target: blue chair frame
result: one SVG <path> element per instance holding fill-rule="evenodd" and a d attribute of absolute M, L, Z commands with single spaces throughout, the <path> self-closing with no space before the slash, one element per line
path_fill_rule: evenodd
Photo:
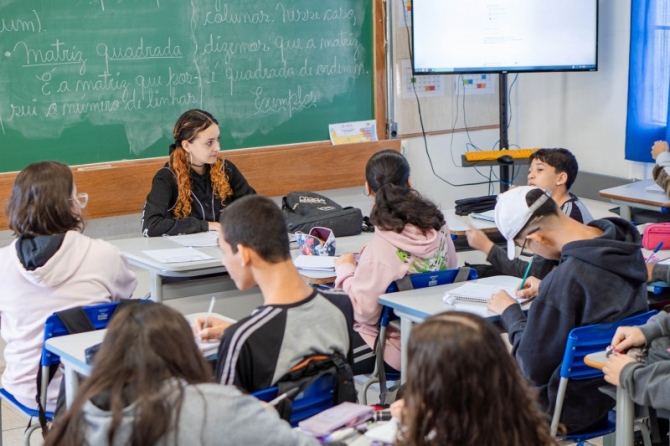
<path fill-rule="evenodd" d="M 333 406 L 334 404 L 334 393 L 335 379 L 333 375 L 326 374 L 320 377 L 310 385 L 300 394 L 293 400 L 292 413 L 289 421 L 292 427 L 297 427 L 299 422 L 315 415 Z M 262 401 L 266 402 L 270 401 L 278 396 L 278 387 L 274 386 L 269 388 L 252 393 L 252 395 Z"/>
<path fill-rule="evenodd" d="M 380 393 L 380 404 L 388 404 L 386 400 L 390 390 L 387 386 L 387 381 L 400 381 L 400 373 L 385 372 L 383 353 L 385 345 L 386 333 L 388 326 L 393 319 L 397 319 L 391 308 L 384 306 L 381 314 L 375 352 L 375 369 L 368 380 L 364 384 L 361 392 L 363 404 L 367 404 L 367 391 L 372 384 L 379 383 Z M 413 274 L 390 284 L 386 291 L 387 294 L 410 289 L 418 289 L 441 285 L 449 284 L 459 281 L 474 280 L 478 278 L 476 270 L 468 267 L 450 269 Z"/>
<path fill-rule="evenodd" d="M 652 316 L 658 312 L 653 310 L 617 321 L 578 327 L 571 330 L 568 337 L 560 371 L 560 379 L 555 408 L 551 424 L 551 436 L 556 436 L 568 383 L 571 380 L 585 380 L 604 376 L 602 371 L 588 366 L 584 363 L 584 357 L 592 353 L 603 351 L 609 346 L 617 328 L 621 326 L 635 326 L 644 324 Z M 615 420 L 611 411 L 608 417 L 608 427 L 597 431 L 579 433 L 560 437 L 580 443 L 589 439 L 603 436 L 615 432 Z"/>
<path fill-rule="evenodd" d="M 63 324 L 58 315 L 54 313 L 47 318 L 45 325 L 42 352 L 40 360 L 40 366 L 42 369 L 42 377 L 40 385 L 42 407 L 46 407 L 47 397 L 47 390 L 49 382 L 49 371 L 51 366 L 60 363 L 60 357 L 48 351 L 44 346 L 47 340 L 51 338 L 70 334 Z M 118 305 L 118 302 L 108 303 L 81 307 L 96 330 L 106 328 L 112 316 Z M 39 413 L 38 409 L 32 409 L 25 406 L 18 402 L 13 395 L 4 389 L 0 389 L 0 398 L 6 400 L 13 406 L 30 418 L 38 417 Z M 30 445 L 30 438 L 33 432 L 41 427 L 39 423 L 35 423 L 25 431 L 23 444 L 27 446 Z M 54 413 L 48 411 L 44 413 L 49 422 L 53 421 Z M 2 415 L 0 405 L 0 430 L 1 428 L 1 419 Z M 0 433 L 0 446 L 2 446 L 2 439 Z"/>

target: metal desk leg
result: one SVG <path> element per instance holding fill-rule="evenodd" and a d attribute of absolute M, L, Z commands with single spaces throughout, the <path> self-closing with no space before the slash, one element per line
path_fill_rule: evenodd
<path fill-rule="evenodd" d="M 151 295 L 150 299 L 156 302 L 162 302 L 162 276 L 154 272 L 150 272 L 150 285 Z"/>
<path fill-rule="evenodd" d="M 630 222 L 632 219 L 631 207 L 627 205 L 622 204 L 619 201 L 620 217 Z"/>
<path fill-rule="evenodd" d="M 617 386 L 616 401 L 616 446 L 629 446 L 633 444 L 633 431 L 634 405 L 632 400 L 626 391 L 621 386 Z"/>
<path fill-rule="evenodd" d="M 407 346 L 410 333 L 413 325 L 412 321 L 407 318 L 403 317 L 400 319 L 401 325 L 401 384 L 404 384 L 406 382 L 407 362 Z"/>
<path fill-rule="evenodd" d="M 63 371 L 65 383 L 65 388 L 66 408 L 70 409 L 71 406 L 78 388 L 79 380 L 78 376 L 73 367 L 69 366 L 65 361 L 63 361 L 64 371 Z"/>

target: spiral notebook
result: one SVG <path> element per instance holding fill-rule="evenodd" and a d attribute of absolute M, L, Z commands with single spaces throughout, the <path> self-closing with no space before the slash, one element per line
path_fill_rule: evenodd
<path fill-rule="evenodd" d="M 505 287 L 498 285 L 469 282 L 460 286 L 445 293 L 443 299 L 446 303 L 453 304 L 454 300 L 480 302 L 485 303 L 489 300 L 491 296 L 501 290 L 513 297 L 520 303 L 526 303 L 531 299 L 521 299 L 514 297 L 518 289 L 517 287 Z"/>

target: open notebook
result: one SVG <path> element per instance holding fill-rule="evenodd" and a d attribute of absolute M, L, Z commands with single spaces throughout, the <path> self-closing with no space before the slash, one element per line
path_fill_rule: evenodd
<path fill-rule="evenodd" d="M 455 300 L 466 301 L 481 302 L 485 303 L 489 300 L 491 296 L 501 290 L 513 297 L 521 304 L 526 303 L 532 299 L 521 299 L 514 297 L 518 289 L 517 287 L 504 287 L 499 285 L 478 283 L 472 282 L 468 282 L 460 286 L 445 293 L 443 297 L 444 302 L 451 304 L 453 304 Z"/>

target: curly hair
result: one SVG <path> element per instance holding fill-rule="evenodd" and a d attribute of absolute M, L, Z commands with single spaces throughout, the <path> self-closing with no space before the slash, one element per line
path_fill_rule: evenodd
<path fill-rule="evenodd" d="M 481 317 L 468 313 L 453 311 L 429 318 L 412 331 L 408 345 L 408 371 L 401 430 L 395 444 L 419 446 L 430 445 L 454 446 L 485 445 L 514 446 L 546 446 L 557 444 L 550 434 L 547 415 L 540 412 L 536 405 L 536 397 L 523 377 L 493 325 Z"/>
<path fill-rule="evenodd" d="M 174 143 L 170 145 L 170 156 L 169 165 L 176 176 L 178 188 L 178 198 L 173 212 L 177 218 L 184 218 L 189 216 L 192 210 L 191 205 L 192 201 L 191 194 L 191 179 L 190 175 L 191 167 L 188 155 L 181 145 L 183 141 L 193 142 L 200 133 L 214 124 L 218 125 L 218 121 L 210 114 L 202 110 L 193 109 L 182 114 L 177 121 L 173 131 Z M 232 193 L 228 177 L 225 172 L 222 158 L 218 158 L 216 162 L 210 167 L 210 176 L 215 197 L 224 202 Z"/>
<path fill-rule="evenodd" d="M 370 214 L 370 220 L 374 226 L 387 231 L 402 232 L 406 224 L 411 224 L 424 231 L 432 229 L 439 230 L 445 224 L 445 220 L 439 208 L 432 202 L 421 196 L 418 191 L 411 188 L 409 184 L 410 168 L 409 164 L 403 155 L 393 150 L 387 149 L 376 153 L 369 159 L 366 165 L 366 179 L 368 186 L 375 195 L 375 202 Z"/>

